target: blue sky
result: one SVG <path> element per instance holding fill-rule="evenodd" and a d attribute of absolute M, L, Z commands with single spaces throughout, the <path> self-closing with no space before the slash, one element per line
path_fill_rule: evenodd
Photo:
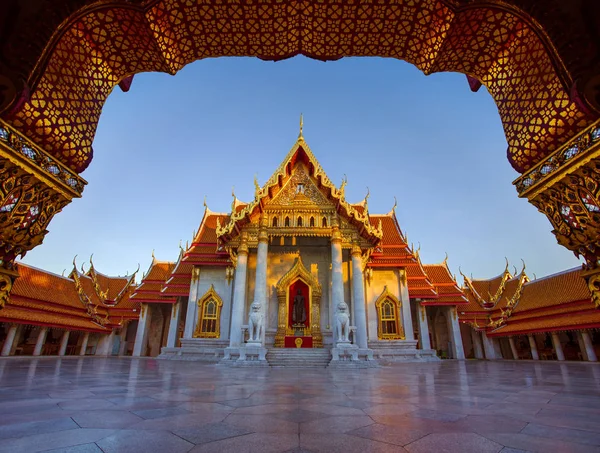
<path fill-rule="evenodd" d="M 206 59 L 187 66 L 174 77 L 163 74 L 137 74 L 129 93 L 115 89 L 105 105 L 94 143 L 94 160 L 83 175 L 89 182 L 82 198 L 71 203 L 50 223 L 44 243 L 26 255 L 24 262 L 58 273 L 70 268 L 75 254 L 81 264 L 93 253 L 95 268 L 110 275 L 122 275 L 138 266 L 146 271 L 154 248 L 157 259 L 176 260 L 179 241 L 187 242 L 202 218 L 204 195 L 212 211 L 223 212 L 230 210 L 232 185 L 238 198 L 249 201 L 253 198 L 255 173 L 262 185 L 277 167 L 297 139 L 299 115 L 304 114 L 304 137 L 332 181 L 339 185 L 344 174 L 348 176 L 347 201 L 360 202 L 370 187 L 369 209 L 373 213 L 389 212 L 397 196 L 399 222 L 411 242 L 420 243 L 423 262 L 441 262 L 447 251 L 452 271 L 458 273 L 458 267 L 477 278 L 488 278 L 503 271 L 505 256 L 519 268 L 524 258 L 529 275 L 543 276 L 580 264 L 570 252 L 556 244 L 549 221 L 528 202 L 517 197 L 512 181 L 518 176 L 506 159 L 507 146 L 495 104 L 485 88 L 471 94 L 464 75 L 445 73 L 426 76 L 407 63 L 391 59 L 355 58 L 326 63 L 298 57 L 276 63 L 247 58 Z"/>

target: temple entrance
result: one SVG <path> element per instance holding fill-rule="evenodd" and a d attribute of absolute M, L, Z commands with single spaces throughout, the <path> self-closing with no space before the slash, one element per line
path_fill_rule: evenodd
<path fill-rule="evenodd" d="M 322 336 L 320 328 L 320 313 L 321 287 L 318 281 L 304 266 L 299 256 L 294 265 L 280 280 L 277 285 L 278 307 L 278 329 L 275 338 L 275 347 L 298 348 L 322 348 Z"/>
<path fill-rule="evenodd" d="M 312 348 L 312 339 L 310 325 L 310 288 L 302 279 L 298 278 L 297 280 L 290 284 L 288 294 L 288 322 L 287 331 L 286 337 L 284 343 L 284 347 L 299 348 Z"/>

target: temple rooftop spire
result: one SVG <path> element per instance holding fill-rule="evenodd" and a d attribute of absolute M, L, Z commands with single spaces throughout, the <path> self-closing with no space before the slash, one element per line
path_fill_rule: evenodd
<path fill-rule="evenodd" d="M 298 140 L 303 140 L 303 114 L 301 112 L 300 116 L 300 118 L 299 131 Z"/>

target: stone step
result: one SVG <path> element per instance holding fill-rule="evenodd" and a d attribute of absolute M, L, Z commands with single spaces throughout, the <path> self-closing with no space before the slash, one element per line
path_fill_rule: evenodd
<path fill-rule="evenodd" d="M 269 349 L 266 358 L 271 367 L 304 368 L 322 368 L 327 367 L 331 359 L 331 354 L 329 349 L 304 349 L 282 348 Z"/>

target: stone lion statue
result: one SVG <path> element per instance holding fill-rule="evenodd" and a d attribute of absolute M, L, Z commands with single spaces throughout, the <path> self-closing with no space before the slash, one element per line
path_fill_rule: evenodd
<path fill-rule="evenodd" d="M 338 304 L 337 311 L 335 317 L 337 336 L 337 341 L 344 342 L 349 342 L 350 320 L 348 309 L 348 305 L 343 301 Z"/>
<path fill-rule="evenodd" d="M 249 333 L 249 341 L 261 341 L 263 333 L 263 316 L 261 312 L 261 304 L 257 302 L 253 302 L 251 306 L 251 311 L 249 317 L 248 327 Z"/>

